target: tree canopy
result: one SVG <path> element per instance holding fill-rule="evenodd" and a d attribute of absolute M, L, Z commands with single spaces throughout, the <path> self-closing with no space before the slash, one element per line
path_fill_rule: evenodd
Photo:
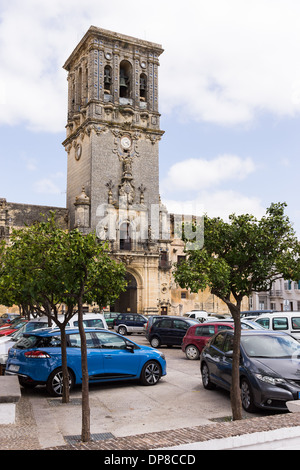
<path fill-rule="evenodd" d="M 66 353 L 66 337 L 65 328 L 70 318 L 78 311 L 79 328 L 81 337 L 83 424 L 82 431 L 83 440 L 89 440 L 88 376 L 86 342 L 83 324 L 83 303 L 91 304 L 95 303 L 101 308 L 113 302 L 126 287 L 125 274 L 126 270 L 124 265 L 115 261 L 110 257 L 105 244 L 101 243 L 93 233 L 83 235 L 77 230 L 65 231 L 57 226 L 53 216 L 49 220 L 18 230 L 14 230 L 10 239 L 10 244 L 6 246 L 2 245 L 0 252 L 0 303 L 9 306 L 15 304 L 27 306 L 30 311 L 34 310 L 45 314 L 60 328 L 61 334 L 62 366 L 64 389 L 63 402 L 68 402 L 69 398 L 68 384 L 69 380 Z M 66 307 L 65 314 L 61 317 L 60 307 L 63 303 Z"/>
<path fill-rule="evenodd" d="M 233 317 L 235 326 L 234 337 L 234 347 L 232 381 L 232 399 L 233 419 L 241 419 L 241 408 L 239 384 L 239 354 L 241 329 L 240 320 L 240 311 L 242 299 L 255 291 L 269 291 L 275 279 L 283 277 L 290 280 L 300 280 L 300 245 L 288 217 L 284 214 L 286 203 L 273 203 L 267 210 L 265 215 L 259 220 L 252 215 L 238 215 L 232 214 L 227 222 L 219 218 L 210 218 L 204 215 L 204 244 L 200 247 L 189 243 L 186 260 L 177 265 L 174 275 L 177 283 L 183 288 L 189 289 L 194 293 L 209 287 L 212 293 L 225 302 Z"/>

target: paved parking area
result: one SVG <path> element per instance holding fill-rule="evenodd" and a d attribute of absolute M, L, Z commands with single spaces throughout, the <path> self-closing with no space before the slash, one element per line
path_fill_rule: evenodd
<path fill-rule="evenodd" d="M 91 442 L 86 448 L 96 447 L 106 449 L 130 448 L 145 449 L 185 442 L 194 442 L 218 435 L 226 430 L 230 433 L 241 432 L 241 426 L 247 433 L 251 429 L 258 429 L 258 423 L 265 429 L 274 426 L 278 428 L 283 419 L 292 426 L 298 425 L 297 417 L 293 414 L 286 414 L 274 416 L 262 415 L 244 415 L 246 419 L 239 423 L 226 422 L 225 418 L 231 416 L 231 408 L 229 394 L 223 390 L 207 391 L 202 386 L 198 361 L 188 361 L 179 347 L 172 348 L 161 348 L 165 353 L 167 361 L 167 376 L 162 378 L 158 385 L 151 387 L 145 387 L 136 382 L 123 382 L 111 384 L 93 384 L 90 388 L 91 433 L 96 442 Z M 77 388 L 71 395 L 70 404 L 62 404 L 60 399 L 55 399 L 48 396 L 44 387 L 38 387 L 32 390 L 22 390 L 22 397 L 18 407 L 18 419 L 16 425 L 0 426 L 0 449 L 16 448 L 25 449 L 66 448 L 81 446 L 77 443 L 81 433 L 81 388 Z M 136 335 L 129 338 L 141 344 L 149 344 L 142 335 Z"/>

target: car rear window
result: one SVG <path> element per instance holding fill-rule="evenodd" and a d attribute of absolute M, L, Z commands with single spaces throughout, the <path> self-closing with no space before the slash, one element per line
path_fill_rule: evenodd
<path fill-rule="evenodd" d="M 201 336 L 210 337 L 214 335 L 215 333 L 215 329 L 213 325 L 204 325 L 206 326 L 201 326 L 196 328 L 195 332 L 195 336 Z"/>
<path fill-rule="evenodd" d="M 55 336 L 43 337 L 32 335 L 25 335 L 16 343 L 15 348 L 20 349 L 27 349 L 39 347 L 60 347 L 61 345 L 61 341 L 60 336 Z"/>

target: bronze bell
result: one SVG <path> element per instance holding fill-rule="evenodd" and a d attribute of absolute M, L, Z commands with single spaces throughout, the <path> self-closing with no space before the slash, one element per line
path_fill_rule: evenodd
<path fill-rule="evenodd" d="M 128 88 L 126 87 L 128 87 L 127 83 L 128 79 L 125 75 L 123 71 L 121 69 L 120 74 L 120 87 Z"/>
<path fill-rule="evenodd" d="M 145 90 L 146 88 L 146 80 L 143 78 L 141 78 L 140 81 L 140 90 Z"/>

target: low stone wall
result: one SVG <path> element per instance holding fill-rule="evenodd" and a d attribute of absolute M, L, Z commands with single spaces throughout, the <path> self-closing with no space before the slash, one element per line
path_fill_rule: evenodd
<path fill-rule="evenodd" d="M 0 424 L 14 424 L 16 415 L 16 406 L 21 396 L 21 392 L 19 382 L 17 376 L 0 376 Z"/>

